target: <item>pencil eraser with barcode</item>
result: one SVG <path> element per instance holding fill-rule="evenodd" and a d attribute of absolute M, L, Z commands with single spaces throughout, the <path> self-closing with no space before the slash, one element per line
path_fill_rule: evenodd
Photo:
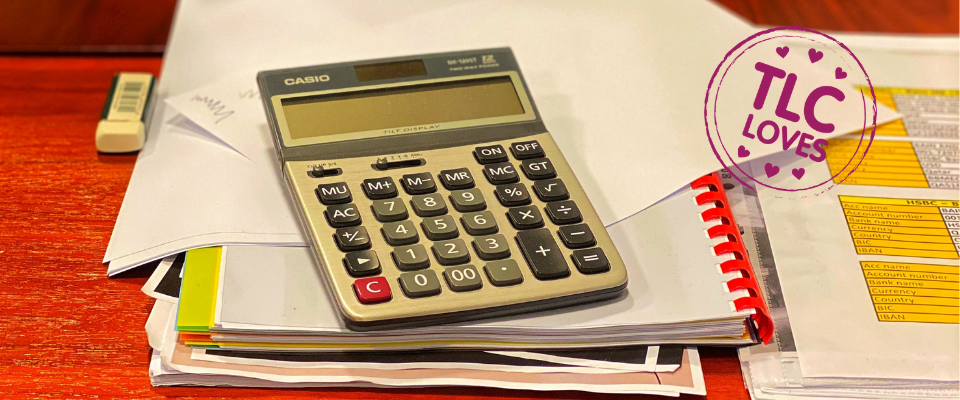
<path fill-rule="evenodd" d="M 147 111 L 150 103 L 154 81 L 154 77 L 147 73 L 129 73 L 123 72 L 115 76 L 97 128 L 95 140 L 98 151 L 106 153 L 118 153 L 138 151 L 142 149 L 145 141 L 145 127 Z"/>

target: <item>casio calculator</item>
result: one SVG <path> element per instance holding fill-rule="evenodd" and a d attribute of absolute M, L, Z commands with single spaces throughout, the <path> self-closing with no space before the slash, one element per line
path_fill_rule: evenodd
<path fill-rule="evenodd" d="M 555 308 L 616 297 L 626 289 L 627 276 L 623 262 L 581 186 L 541 120 L 510 48 L 424 55 L 259 72 L 258 82 L 286 184 L 328 289 L 349 329 L 366 330 L 421 326 Z"/>

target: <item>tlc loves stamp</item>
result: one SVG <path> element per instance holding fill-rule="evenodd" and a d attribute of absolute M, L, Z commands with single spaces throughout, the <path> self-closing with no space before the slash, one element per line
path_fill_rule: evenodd
<path fill-rule="evenodd" d="M 877 116 L 877 108 L 869 78 L 862 64 L 848 48 L 828 35 L 801 27 L 782 27 L 762 31 L 747 38 L 728 52 L 716 69 L 709 83 L 705 99 L 704 120 L 708 138 L 714 152 L 724 167 L 743 184 L 752 188 L 760 186 L 787 192 L 824 191 L 832 185 L 821 187 L 837 178 L 841 181 L 856 169 L 872 142 Z M 806 168 L 827 162 L 828 139 L 839 135 L 857 132 L 860 137 L 858 149 L 834 176 L 808 172 Z M 752 168 L 742 161 L 751 155 L 770 155 L 752 162 Z M 862 91 L 854 89 L 855 82 L 866 82 Z"/>

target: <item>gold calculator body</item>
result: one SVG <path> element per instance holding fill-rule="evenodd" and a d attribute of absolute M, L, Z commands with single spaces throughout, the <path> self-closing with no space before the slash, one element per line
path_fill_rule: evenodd
<path fill-rule="evenodd" d="M 328 289 L 348 327 L 363 330 L 422 326 L 555 308 L 617 297 L 626 289 L 627 276 L 623 262 L 581 186 L 541 120 L 510 49 L 502 48 L 365 61 L 261 72 L 258 81 L 289 192 Z"/>

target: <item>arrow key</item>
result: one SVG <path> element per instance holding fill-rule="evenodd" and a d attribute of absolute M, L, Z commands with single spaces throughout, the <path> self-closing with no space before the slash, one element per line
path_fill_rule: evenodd
<path fill-rule="evenodd" d="M 354 277 L 361 277 L 375 275 L 379 274 L 381 271 L 380 263 L 376 253 L 374 250 L 366 250 L 347 253 L 343 260 L 343 262 L 349 274 Z"/>

